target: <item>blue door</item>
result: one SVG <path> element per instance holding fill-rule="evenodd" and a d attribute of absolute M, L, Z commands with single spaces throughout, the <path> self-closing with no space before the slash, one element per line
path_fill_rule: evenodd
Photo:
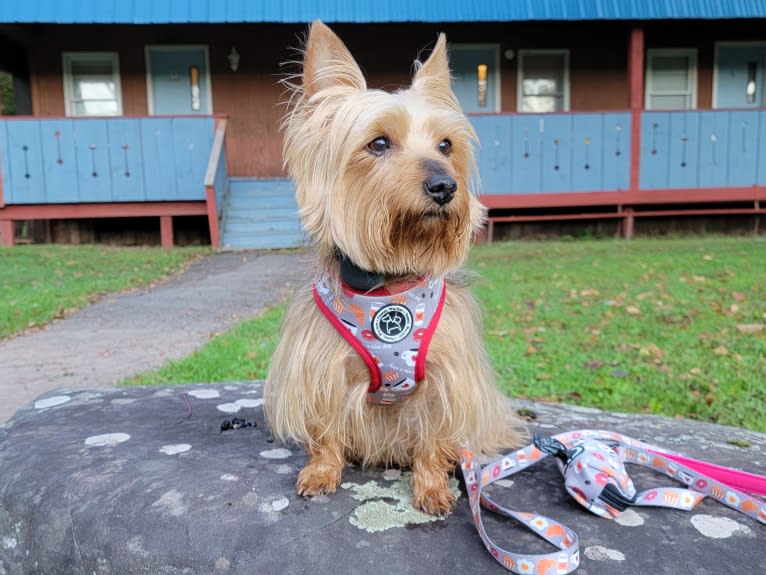
<path fill-rule="evenodd" d="M 498 67 L 498 45 L 450 45 L 449 52 L 450 67 L 453 77 L 453 90 L 459 101 L 464 112 L 469 113 L 483 112 L 488 113 L 499 112 L 498 91 L 499 72 Z"/>
<path fill-rule="evenodd" d="M 718 45 L 716 62 L 717 80 L 715 104 L 715 108 L 756 108 L 766 105 L 766 99 L 764 95 L 764 69 L 766 62 L 766 46 L 760 45 L 737 44 L 737 45 Z"/>
<path fill-rule="evenodd" d="M 212 113 L 207 52 L 206 46 L 175 47 L 171 46 L 155 46 L 147 48 L 147 59 L 149 74 L 149 111 L 154 115 L 176 115 L 181 114 L 204 115 Z"/>

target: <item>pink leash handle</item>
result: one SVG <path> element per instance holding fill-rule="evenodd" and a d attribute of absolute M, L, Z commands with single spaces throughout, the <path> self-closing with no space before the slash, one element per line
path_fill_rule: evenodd
<path fill-rule="evenodd" d="M 743 471 L 725 467 L 702 461 L 670 452 L 653 449 L 647 449 L 651 452 L 665 457 L 688 467 L 720 482 L 732 488 L 754 495 L 766 496 L 766 477 L 757 475 Z"/>

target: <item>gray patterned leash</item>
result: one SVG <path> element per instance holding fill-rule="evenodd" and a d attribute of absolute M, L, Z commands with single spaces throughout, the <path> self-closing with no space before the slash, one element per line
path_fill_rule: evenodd
<path fill-rule="evenodd" d="M 566 489 L 578 502 L 592 512 L 606 518 L 614 518 L 631 506 L 656 506 L 690 510 L 707 496 L 766 525 L 766 503 L 756 495 L 766 495 L 766 477 L 714 465 L 653 446 L 618 433 L 599 430 L 580 430 L 549 437 L 535 436 L 535 443 L 499 458 L 482 467 L 468 446 L 461 451 L 461 467 L 468 492 L 470 506 L 476 528 L 489 552 L 505 568 L 516 574 L 566 575 L 579 567 L 579 545 L 576 533 L 564 525 L 550 518 L 534 513 L 511 510 L 498 504 L 482 490 L 492 483 L 521 471 L 551 454 L 555 456 L 564 477 Z M 482 507 L 514 519 L 556 547 L 557 551 L 534 555 L 511 552 L 498 546 L 487 533 L 481 517 Z M 638 493 L 624 466 L 625 462 L 643 465 L 678 481 L 688 487 L 662 487 L 650 489 Z"/>

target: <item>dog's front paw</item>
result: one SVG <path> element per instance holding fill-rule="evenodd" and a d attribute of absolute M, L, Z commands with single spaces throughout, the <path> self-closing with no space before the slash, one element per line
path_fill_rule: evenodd
<path fill-rule="evenodd" d="M 339 484 L 341 479 L 341 471 L 329 465 L 320 463 L 316 464 L 309 464 L 301 470 L 298 477 L 296 488 L 299 495 L 311 497 L 334 492 Z"/>
<path fill-rule="evenodd" d="M 413 498 L 413 506 L 427 514 L 438 516 L 445 516 L 450 514 L 454 510 L 457 500 L 448 486 L 435 488 L 428 488 L 415 491 Z"/>

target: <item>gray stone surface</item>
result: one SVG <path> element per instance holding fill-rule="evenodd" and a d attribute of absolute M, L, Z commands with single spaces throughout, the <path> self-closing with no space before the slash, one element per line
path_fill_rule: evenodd
<path fill-rule="evenodd" d="M 347 468 L 338 493 L 313 499 L 300 498 L 292 487 L 305 458 L 301 448 L 272 443 L 263 418 L 260 381 L 231 384 L 156 388 L 68 389 L 51 392 L 23 408 L 0 431 L 0 574 L 216 574 L 349 573 L 380 574 L 501 573 L 505 571 L 492 560 L 475 533 L 464 492 L 453 515 L 444 519 L 420 516 L 409 506 L 407 471 Z M 705 501 L 691 513 L 665 509 L 635 508 L 615 523 L 590 514 L 567 496 L 554 462 L 548 459 L 515 478 L 512 486 L 493 486 L 496 499 L 517 509 L 538 511 L 573 527 L 581 538 L 582 575 L 764 573 L 765 526 L 714 502 Z M 583 428 L 611 429 L 695 456 L 758 473 L 766 473 L 766 435 L 682 420 L 615 414 L 553 405 L 523 404 L 537 415 L 530 429 L 548 433 Z M 499 543 L 517 550 L 546 551 L 542 543 L 513 524 L 487 517 L 488 527 Z M 667 477 L 631 468 L 639 487 L 667 484 Z M 221 423 L 236 416 L 256 425 L 221 432 Z M 185 396 L 193 409 L 188 419 Z"/>
<path fill-rule="evenodd" d="M 156 285 L 122 294 L 110 295 L 62 320 L 55 321 L 43 328 L 0 342 L 0 425 L 21 406 L 47 391 L 61 387 L 92 387 L 116 384 L 128 377 L 160 366 L 167 361 L 182 358 L 206 343 L 213 336 L 254 315 L 264 308 L 291 293 L 310 271 L 307 254 L 299 251 L 282 253 L 243 252 L 211 255 L 195 262 L 184 272 Z"/>

